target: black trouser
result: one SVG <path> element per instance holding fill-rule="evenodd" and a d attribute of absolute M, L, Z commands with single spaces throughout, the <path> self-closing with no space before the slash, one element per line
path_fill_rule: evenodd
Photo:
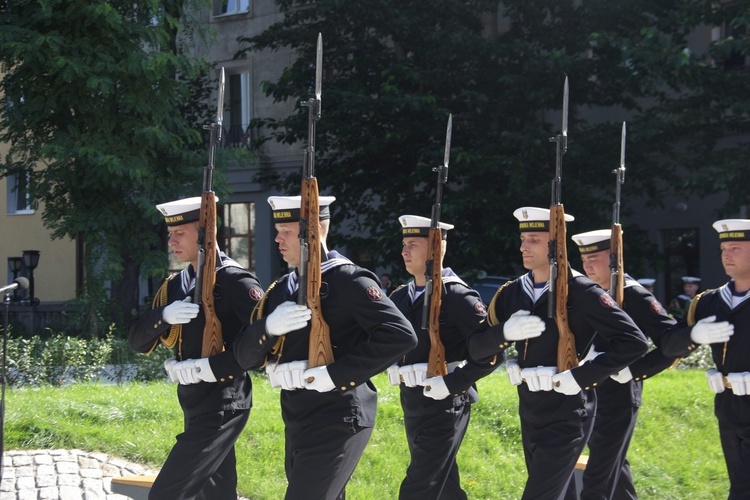
<path fill-rule="evenodd" d="M 177 436 L 177 440 L 155 481 L 149 493 L 149 499 L 158 500 L 188 500 L 195 499 L 218 500 L 237 500 L 237 482 L 236 461 L 234 445 L 249 418 L 250 410 L 228 410 L 197 415 L 187 420 L 185 431 Z"/>
<path fill-rule="evenodd" d="M 373 428 L 343 422 L 337 423 L 312 424 L 302 427 L 285 428 L 285 467 L 288 484 L 285 499 L 290 500 L 328 500 L 343 499 L 345 495 L 345 488 L 371 436 Z"/>
<path fill-rule="evenodd" d="M 719 420 L 719 434 L 728 472 L 730 484 L 729 500 L 745 500 L 750 499 L 750 423 L 732 423 Z"/>
<path fill-rule="evenodd" d="M 592 432 L 588 442 L 589 450 L 589 457 L 587 466 L 583 474 L 583 486 L 580 498 L 588 500 L 615 500 L 638 499 L 626 455 L 635 427 L 639 408 L 634 406 L 611 406 L 602 403 L 606 397 L 599 396 L 596 416 L 594 420 Z"/>
<path fill-rule="evenodd" d="M 439 500 L 466 499 L 467 495 L 461 488 L 456 456 L 469 424 L 471 409 L 471 404 L 429 414 L 405 418 L 405 428 L 411 459 L 405 478 L 400 486 L 399 499 Z"/>
<path fill-rule="evenodd" d="M 537 424 L 522 420 L 521 427 L 525 458 L 528 476 L 522 500 L 556 500 L 564 498 L 572 500 L 576 498 L 574 490 L 568 488 L 576 463 L 587 441 L 587 431 L 592 427 L 585 422 L 590 417 L 581 417 L 581 420 L 564 420 Z"/>

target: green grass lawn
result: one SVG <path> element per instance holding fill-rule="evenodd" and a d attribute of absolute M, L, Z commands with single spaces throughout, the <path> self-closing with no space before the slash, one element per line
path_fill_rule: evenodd
<path fill-rule="evenodd" d="M 62 388 L 9 389 L 6 395 L 5 449 L 76 448 L 107 453 L 158 468 L 165 458 L 183 424 L 174 385 L 162 383 L 116 385 L 74 385 Z M 629 455 L 637 488 L 642 499 L 706 499 L 727 498 L 728 483 L 713 410 L 713 396 L 708 389 L 702 370 L 668 371 L 647 382 L 643 405 Z M 512 499 L 520 497 L 526 478 L 521 443 L 515 388 L 508 383 L 503 369 L 478 382 L 481 400 L 473 409 L 470 426 L 458 458 L 463 483 L 471 499 Z M 254 405 L 249 422 L 237 445 L 240 494 L 252 499 L 283 499 L 285 484 L 283 465 L 283 424 L 280 418 L 278 396 L 261 375 L 254 375 Z M 352 500 L 395 499 L 408 462 L 408 453 L 397 389 L 388 385 L 386 376 L 382 374 L 373 379 L 379 390 L 378 422 L 372 438 L 347 488 L 347 498 Z"/>

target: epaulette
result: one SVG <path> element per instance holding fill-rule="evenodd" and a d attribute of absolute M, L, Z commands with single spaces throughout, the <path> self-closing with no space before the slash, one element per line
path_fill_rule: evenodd
<path fill-rule="evenodd" d="M 697 306 L 698 300 L 706 293 L 713 290 L 712 289 L 708 289 L 696 295 L 693 299 L 690 304 L 686 315 L 687 321 L 688 326 L 693 326 L 695 323 L 695 314 Z"/>
<path fill-rule="evenodd" d="M 388 296 L 390 298 L 392 297 L 395 292 L 402 288 L 408 286 L 405 284 L 401 284 L 392 291 Z"/>
<path fill-rule="evenodd" d="M 497 316 L 495 312 L 495 304 L 498 297 L 504 288 L 508 286 L 513 281 L 508 281 L 501 285 L 498 289 L 494 295 L 489 305 L 488 310 L 488 324 L 491 326 L 495 325 L 499 323 Z"/>
<path fill-rule="evenodd" d="M 278 280 L 276 280 L 267 288 L 261 300 L 256 305 L 251 313 L 250 324 L 264 317 L 264 311 L 269 292 L 278 284 Z M 278 338 L 276 342 L 269 352 L 270 357 L 278 354 L 280 358 L 286 336 L 283 335 Z M 269 355 L 266 358 L 260 369 L 264 368 L 267 364 Z"/>

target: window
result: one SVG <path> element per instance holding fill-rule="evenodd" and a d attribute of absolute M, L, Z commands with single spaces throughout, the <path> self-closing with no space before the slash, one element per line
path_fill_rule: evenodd
<path fill-rule="evenodd" d="M 225 109 L 224 123 L 225 137 L 224 142 L 227 147 L 249 147 L 250 143 L 250 133 L 249 126 L 251 118 L 251 79 L 249 71 L 240 73 L 230 74 L 227 78 L 227 86 L 225 98 L 228 109 Z"/>
<path fill-rule="evenodd" d="M 221 246 L 226 254 L 247 269 L 253 271 L 255 267 L 255 259 L 253 254 L 255 226 L 255 208 L 254 203 L 236 203 L 223 205 L 223 224 L 220 230 L 223 242 Z"/>
<path fill-rule="evenodd" d="M 714 50 L 717 56 L 714 60 L 714 63 L 721 66 L 725 69 L 730 71 L 745 70 L 748 62 L 743 48 L 744 42 L 747 36 L 747 28 L 745 24 L 734 23 L 732 18 L 740 16 L 739 7 L 736 2 L 720 2 L 719 10 L 726 19 L 720 26 L 716 26 L 711 29 L 711 41 L 714 45 Z"/>
<path fill-rule="evenodd" d="M 214 0 L 213 5 L 213 14 L 215 17 L 227 15 L 231 15 L 245 13 L 249 11 L 249 0 Z"/>
<path fill-rule="evenodd" d="M 11 174 L 6 177 L 7 195 L 7 215 L 33 214 L 34 211 L 30 204 L 29 189 L 30 178 L 28 172 L 20 172 L 22 173 Z"/>

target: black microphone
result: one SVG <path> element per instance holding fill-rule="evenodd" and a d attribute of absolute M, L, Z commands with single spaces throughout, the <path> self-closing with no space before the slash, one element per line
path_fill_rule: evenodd
<path fill-rule="evenodd" d="M 0 294 L 12 291 L 17 289 L 21 289 L 21 290 L 29 288 L 29 280 L 24 277 L 19 277 L 14 280 L 12 284 L 0 288 Z"/>

